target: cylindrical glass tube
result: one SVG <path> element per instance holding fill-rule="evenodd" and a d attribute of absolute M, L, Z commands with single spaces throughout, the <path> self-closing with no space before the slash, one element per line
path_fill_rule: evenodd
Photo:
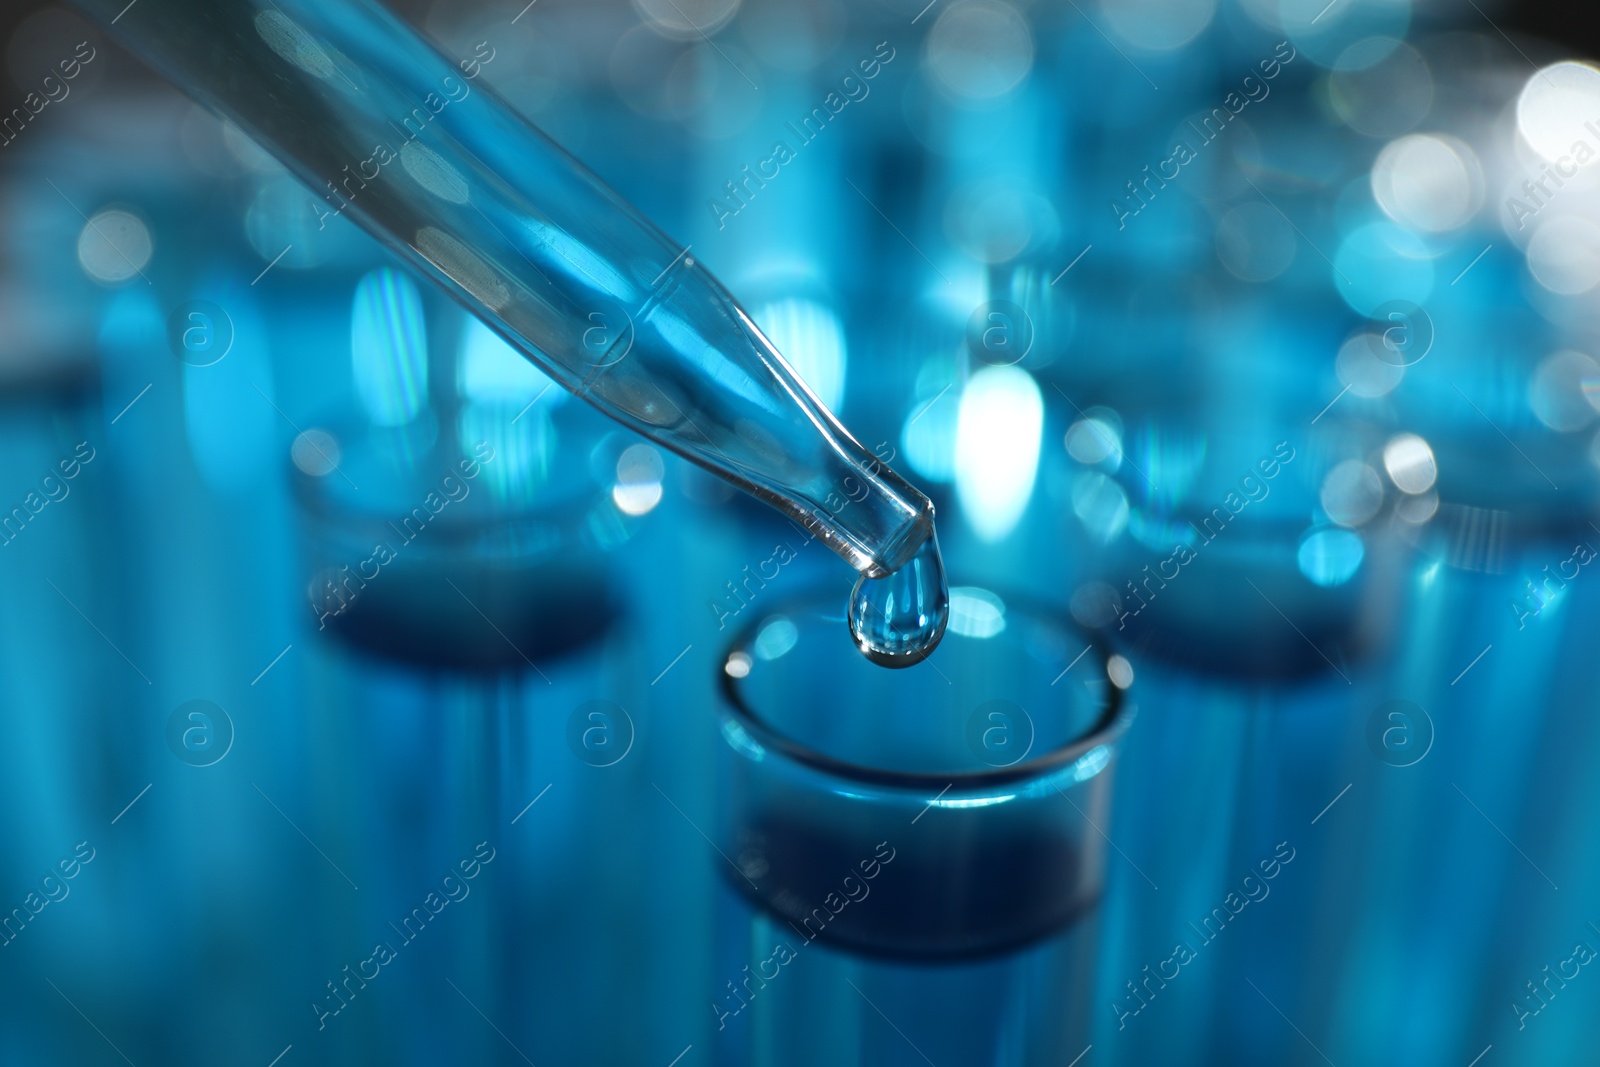
<path fill-rule="evenodd" d="M 904 565 L 932 532 L 929 500 L 851 437 L 689 249 L 670 240 L 569 154 L 494 98 L 476 79 L 496 54 L 487 40 L 470 57 L 452 64 L 374 0 L 349 0 L 333 5 L 301 0 L 230 0 L 125 10 L 119 0 L 82 0 L 81 5 L 125 45 L 181 88 L 236 123 L 317 193 L 304 208 L 319 226 L 346 213 L 505 337 L 561 385 L 609 415 L 804 523 L 857 570 L 878 578 Z"/>
<path fill-rule="evenodd" d="M 1132 671 L 1067 626 L 973 586 L 952 589 L 951 624 L 938 658 L 901 672 L 878 671 L 839 638 L 839 614 L 822 599 L 767 614 L 744 632 L 724 661 L 719 821 L 714 836 L 724 858 L 717 953 L 723 983 L 709 992 L 717 1062 L 761 1065 L 922 1063 L 927 1053 L 951 1063 L 1064 1064 L 1084 1049 L 1094 928 L 1087 921 L 1101 890 L 1112 761 L 1133 713 L 1125 692 Z"/>

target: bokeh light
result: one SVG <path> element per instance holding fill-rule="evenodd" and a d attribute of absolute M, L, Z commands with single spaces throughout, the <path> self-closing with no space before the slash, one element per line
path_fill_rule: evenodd
<path fill-rule="evenodd" d="M 1482 175 L 1476 156 L 1469 147 L 1457 139 L 1418 133 L 1388 143 L 1377 157 L 1372 170 L 1373 197 L 1389 217 L 1406 228 L 1440 233 L 1462 226 L 1471 218 L 1481 201 Z"/>
<path fill-rule="evenodd" d="M 111 284 L 123 282 L 139 274 L 149 263 L 153 253 L 153 242 L 148 226 L 137 216 L 121 209 L 106 209 L 98 212 L 88 220 L 79 234 L 77 242 L 77 258 L 84 271 L 96 281 Z"/>
<path fill-rule="evenodd" d="M 1384 445 L 1383 460 L 1385 469 L 1396 487 L 1406 494 L 1416 495 L 1428 491 L 1434 484 L 1437 478 L 1437 468 L 1435 456 L 1427 441 L 1418 435 L 1406 433 L 1394 436 Z"/>
<path fill-rule="evenodd" d="M 665 37 L 683 41 L 700 40 L 715 33 L 735 17 L 740 7 L 740 0 L 633 0 L 634 6 L 650 28 Z"/>
<path fill-rule="evenodd" d="M 1371 466 L 1361 460 L 1351 459 L 1337 464 L 1324 478 L 1320 494 L 1321 506 L 1332 522 L 1340 526 L 1355 527 L 1363 525 L 1376 515 L 1383 502 L 1384 490 L 1378 474 Z"/>
<path fill-rule="evenodd" d="M 663 495 L 662 481 L 665 470 L 660 452 L 649 444 L 639 443 L 627 447 L 619 457 L 616 466 L 616 481 L 612 490 L 612 498 L 618 508 L 626 514 L 636 516 L 646 514 L 659 504 Z"/>
<path fill-rule="evenodd" d="M 966 521 L 983 541 L 1001 540 L 1017 526 L 1032 495 L 1038 465 L 1043 421 L 1043 398 L 1032 376 L 1017 367 L 986 367 L 973 375 L 960 399 L 956 444 L 955 483 Z"/>
<path fill-rule="evenodd" d="M 1319 527 L 1307 532 L 1300 541 L 1295 560 L 1301 573 L 1316 585 L 1326 587 L 1341 585 L 1349 581 L 1359 569 L 1365 554 L 1365 545 L 1360 535 L 1350 530 L 1336 527 Z"/>
<path fill-rule="evenodd" d="M 1428 114 L 1433 104 L 1434 91 L 1431 73 L 1422 55 L 1408 44 L 1385 37 L 1369 37 L 1352 44 L 1342 53 L 1329 77 L 1329 99 L 1340 118 L 1355 131 L 1373 137 L 1394 137 L 1412 128 Z"/>
<path fill-rule="evenodd" d="M 1529 146 L 1546 160 L 1555 160 L 1571 151 L 1574 143 L 1583 140 L 1594 141 L 1585 124 L 1600 121 L 1600 69 L 1586 62 L 1564 61 L 1541 68 L 1528 78 L 1517 100 L 1516 113 L 1518 131 Z"/>
<path fill-rule="evenodd" d="M 1589 426 L 1600 412 L 1600 366 L 1592 357 L 1580 352 L 1565 349 L 1541 360 L 1528 386 L 1528 403 L 1534 414 L 1544 425 L 1557 432 L 1568 433 L 1579 431 Z"/>
<path fill-rule="evenodd" d="M 987 100 L 1011 91 L 1030 73 L 1035 54 L 1032 32 L 1021 10 L 1002 0 L 960 0 L 943 11 L 928 34 L 924 48 L 926 67 L 938 83 L 956 96 L 973 100 Z"/>
<path fill-rule="evenodd" d="M 1098 13 L 1105 19 L 1105 23 L 1126 43 L 1147 51 L 1169 51 L 1183 47 L 1193 40 L 1211 23 L 1216 11 L 1216 0 L 1100 0 Z"/>
<path fill-rule="evenodd" d="M 1554 293 L 1571 296 L 1587 292 L 1600 282 L 1600 225 L 1581 216 L 1559 215 L 1542 219 L 1535 229 L 1526 249 L 1528 269 L 1540 285 Z"/>
<path fill-rule="evenodd" d="M 1380 397 L 1390 393 L 1403 379 L 1407 369 L 1386 356 L 1382 334 L 1364 331 L 1346 340 L 1337 353 L 1335 364 L 1338 379 L 1354 396 L 1366 398 Z"/>
<path fill-rule="evenodd" d="M 297 469 L 306 474 L 315 477 L 325 476 L 337 468 L 342 455 L 337 439 L 328 431 L 318 428 L 312 428 L 296 435 L 291 446 L 291 459 Z"/>

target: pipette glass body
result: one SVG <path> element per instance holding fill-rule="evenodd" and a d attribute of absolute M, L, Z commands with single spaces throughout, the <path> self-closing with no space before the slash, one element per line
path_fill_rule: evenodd
<path fill-rule="evenodd" d="M 868 451 L 820 403 L 727 292 L 684 247 L 668 239 L 589 170 L 488 92 L 478 76 L 495 55 L 491 43 L 452 63 L 373 0 L 107 0 L 76 0 L 126 46 L 182 89 L 247 132 L 318 194 L 306 201 L 320 228 L 336 215 L 356 221 L 490 325 L 559 384 L 624 424 L 799 520 L 863 575 L 881 578 L 909 561 L 932 532 L 933 508 L 927 498 Z"/>

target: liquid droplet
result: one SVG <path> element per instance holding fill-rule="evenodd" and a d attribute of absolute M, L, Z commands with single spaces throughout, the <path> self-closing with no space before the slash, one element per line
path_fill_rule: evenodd
<path fill-rule="evenodd" d="M 858 648 L 874 664 L 892 668 L 905 668 L 921 662 L 937 647 L 944 633 L 949 615 L 949 595 L 943 564 L 935 536 L 931 534 L 913 558 L 898 570 L 881 579 L 859 577 L 851 594 L 848 612 L 849 629 Z"/>

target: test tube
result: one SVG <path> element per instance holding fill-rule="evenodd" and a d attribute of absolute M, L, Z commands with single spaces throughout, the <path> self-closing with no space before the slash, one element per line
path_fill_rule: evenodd
<path fill-rule="evenodd" d="M 1319 928 L 1306 927 L 1304 950 L 1327 963 L 1301 980 L 1300 1002 L 1317 1008 L 1296 1018 L 1310 1035 L 1345 1033 L 1356 1057 L 1378 1047 L 1384 1022 L 1400 1024 L 1404 1013 L 1375 992 L 1353 990 L 1350 976 L 1379 972 L 1401 959 L 1429 961 L 1419 978 L 1448 1002 L 1475 1005 L 1470 1024 L 1448 1014 L 1409 1021 L 1417 1060 L 1469 1059 L 1491 1042 L 1529 1060 L 1558 1061 L 1594 1041 L 1593 1016 L 1546 1009 L 1556 967 L 1578 941 L 1595 942 L 1593 929 L 1547 901 L 1591 892 L 1600 873 L 1585 857 L 1594 792 L 1583 770 L 1595 759 L 1591 659 L 1573 653 L 1597 623 L 1597 598 L 1588 573 L 1600 542 L 1593 527 L 1592 407 L 1586 398 L 1583 358 L 1563 346 L 1582 341 L 1509 308 L 1482 309 L 1473 295 L 1429 308 L 1441 334 L 1471 335 L 1477 343 L 1456 353 L 1450 382 L 1411 372 L 1392 392 L 1401 428 L 1384 449 L 1390 476 L 1426 509 L 1426 520 L 1397 529 L 1418 550 L 1402 578 L 1413 622 L 1398 635 L 1392 663 L 1351 711 L 1346 755 L 1334 786 L 1353 780 L 1352 804 L 1324 862 L 1344 870 L 1372 855 L 1409 857 L 1382 880 L 1319 902 Z M 1478 265 L 1486 291 L 1502 285 L 1511 265 L 1491 253 Z M 1391 902 L 1442 899 L 1449 905 L 1408 920 Z M 1380 1021 L 1352 1029 L 1354 1017 Z"/>
<path fill-rule="evenodd" d="M 307 696 L 283 731 L 303 734 L 320 757 L 291 752 L 309 789 L 336 815 L 325 832 L 362 891 L 321 896 L 313 955 L 331 973 L 373 937 L 414 961 L 365 991 L 303 983 L 315 1011 L 298 1018 L 306 1044 L 335 1056 L 489 1056 L 497 1034 L 440 1023 L 435 998 L 449 993 L 448 1011 L 473 1010 L 440 976 L 445 976 L 535 1060 L 633 1062 L 643 1057 L 641 1030 L 605 1026 L 618 1004 L 642 1013 L 648 998 L 639 969 L 621 977 L 582 961 L 625 957 L 642 934 L 633 888 L 642 883 L 645 824 L 634 817 L 651 745 L 633 631 L 608 554 L 648 518 L 628 514 L 659 485 L 631 481 L 605 420 L 581 404 L 567 404 L 531 366 L 437 294 L 426 294 L 393 268 L 379 267 L 353 285 L 354 329 L 336 335 L 356 381 L 355 397 L 304 422 L 290 449 L 302 545 L 300 620 Z M 423 934 L 403 921 L 420 898 L 480 845 L 496 857 L 475 880 L 450 873 L 453 900 Z M 400 1010 L 378 1023 L 357 1002 L 381 996 Z M 368 757 L 346 763 L 326 754 L 359 751 Z"/>
<path fill-rule="evenodd" d="M 452 64 L 373 0 L 326 5 L 308 0 L 234 0 L 125 7 L 114 0 L 82 0 L 81 5 L 123 43 L 187 92 L 234 121 L 317 192 L 305 208 L 321 224 L 348 215 L 483 319 L 560 384 L 614 418 L 801 521 L 863 575 L 882 577 L 910 561 L 932 532 L 933 505 L 849 435 L 690 250 L 669 240 L 559 146 L 512 113 L 476 80 L 495 55 L 491 41 Z"/>
<path fill-rule="evenodd" d="M 562 405 L 560 390 L 489 331 L 394 268 L 378 267 L 347 288 L 323 271 L 321 291 L 347 295 L 314 336 L 337 340 L 313 350 L 325 367 L 333 355 L 348 366 L 355 394 L 299 423 L 289 452 L 303 543 L 301 614 L 319 636 L 331 635 L 372 655 L 420 666 L 470 670 L 523 670 L 599 640 L 620 612 L 620 600 L 608 571 L 607 548 L 628 538 L 627 519 L 591 462 L 592 447 L 608 424 L 583 405 Z"/>
<path fill-rule="evenodd" d="M 1094 911 L 1103 878 L 1103 840 L 1115 755 L 1134 712 L 1126 694 L 1132 671 L 1065 624 L 975 586 L 952 591 L 952 621 L 938 659 L 900 672 L 877 671 L 830 637 L 840 620 L 821 598 L 762 616 L 736 641 L 725 659 L 720 724 L 721 802 L 714 836 L 722 856 L 716 986 L 706 992 L 715 1062 L 764 1065 L 852 1063 L 992 1062 L 995 1049 L 1008 1049 L 1015 1063 L 1066 1063 L 1083 1050 L 1090 996 Z"/>

